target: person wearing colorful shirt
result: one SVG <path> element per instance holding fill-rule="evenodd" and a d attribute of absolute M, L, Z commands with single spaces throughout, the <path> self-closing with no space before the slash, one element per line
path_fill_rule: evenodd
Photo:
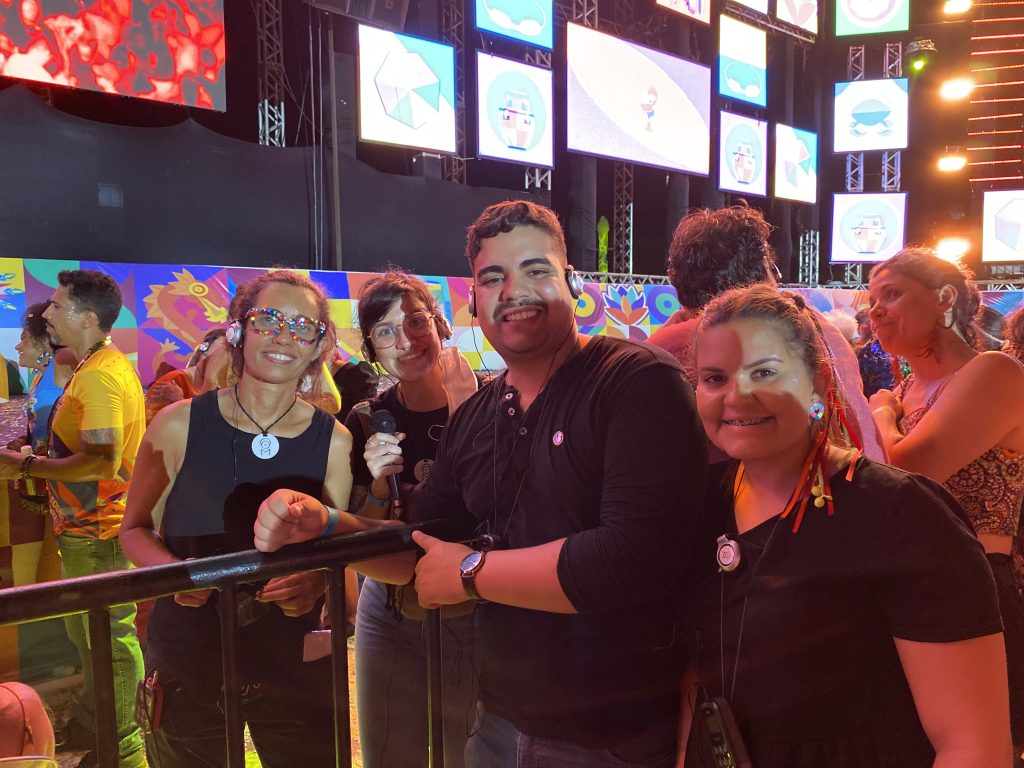
<path fill-rule="evenodd" d="M 111 344 L 110 332 L 123 304 L 117 282 L 101 272 L 90 270 L 64 270 L 58 274 L 58 286 L 44 315 L 51 342 L 71 348 L 79 362 L 52 412 L 48 457 L 23 456 L 10 450 L 0 453 L 0 479 L 38 477 L 47 481 L 50 498 L 50 510 L 62 560 L 62 576 L 69 578 L 129 568 L 118 539 L 131 475 L 145 428 L 144 396 L 138 375 L 124 354 Z M 135 605 L 111 607 L 110 620 L 120 768 L 146 766 L 141 734 L 133 716 L 135 691 L 142 674 L 142 657 L 134 627 Z M 85 690 L 77 723 L 87 741 L 94 722 L 93 687 L 86 614 L 66 617 L 67 634 L 78 649 L 85 673 Z"/>

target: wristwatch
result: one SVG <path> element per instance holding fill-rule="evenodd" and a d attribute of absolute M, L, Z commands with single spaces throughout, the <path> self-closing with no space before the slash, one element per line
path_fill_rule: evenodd
<path fill-rule="evenodd" d="M 465 593 L 471 598 L 476 601 L 484 601 L 475 586 L 475 578 L 485 563 L 486 551 L 477 550 L 470 553 L 462 560 L 460 567 L 460 573 Z"/>

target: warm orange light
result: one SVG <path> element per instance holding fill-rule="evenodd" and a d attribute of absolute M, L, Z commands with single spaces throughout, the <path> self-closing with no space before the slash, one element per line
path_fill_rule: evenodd
<path fill-rule="evenodd" d="M 974 87 L 974 83 L 971 79 L 964 77 L 960 77 L 945 81 L 940 87 L 939 91 L 940 97 L 944 100 L 950 101 L 961 100 L 967 97 L 972 91 Z"/>
<path fill-rule="evenodd" d="M 968 12 L 972 6 L 971 0 L 946 0 L 943 10 L 946 15 L 957 15 Z"/>
<path fill-rule="evenodd" d="M 957 154 L 946 154 L 939 158 L 937 164 L 938 169 L 943 172 L 954 172 L 962 170 L 967 164 L 967 157 Z"/>
<path fill-rule="evenodd" d="M 967 239 L 959 237 L 946 237 L 939 240 L 936 244 L 935 251 L 936 255 L 945 260 L 950 262 L 955 263 L 962 259 L 970 250 L 970 243 Z"/>

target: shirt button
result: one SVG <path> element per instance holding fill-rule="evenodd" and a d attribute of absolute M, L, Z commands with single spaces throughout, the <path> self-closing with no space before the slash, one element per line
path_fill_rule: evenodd
<path fill-rule="evenodd" d="M 516 412 L 515 408 L 512 407 L 508 408 L 507 412 L 509 416 L 513 416 L 517 413 Z"/>
<path fill-rule="evenodd" d="M 526 427 L 522 427 L 519 429 L 519 433 L 522 437 L 526 435 L 528 431 Z"/>
<path fill-rule="evenodd" d="M 505 401 L 506 400 L 510 400 L 514 397 L 512 392 L 507 392 L 504 396 Z"/>

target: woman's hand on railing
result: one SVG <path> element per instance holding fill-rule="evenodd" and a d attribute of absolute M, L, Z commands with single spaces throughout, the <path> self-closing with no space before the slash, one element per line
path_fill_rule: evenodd
<path fill-rule="evenodd" d="M 254 526 L 254 543 L 257 550 L 264 552 L 274 552 L 286 545 L 308 541 L 319 537 L 327 524 L 328 513 L 324 504 L 312 496 L 299 492 L 286 489 L 280 489 L 272 493 L 260 506 Z"/>
<path fill-rule="evenodd" d="M 186 607 L 201 607 L 206 604 L 214 590 L 207 589 L 192 592 L 175 594 L 174 599 L 177 604 Z"/>
<path fill-rule="evenodd" d="M 262 602 L 275 602 L 286 616 L 295 617 L 304 615 L 314 608 L 319 596 L 323 594 L 326 587 L 325 573 L 318 571 L 310 571 L 270 579 L 256 597 Z"/>

